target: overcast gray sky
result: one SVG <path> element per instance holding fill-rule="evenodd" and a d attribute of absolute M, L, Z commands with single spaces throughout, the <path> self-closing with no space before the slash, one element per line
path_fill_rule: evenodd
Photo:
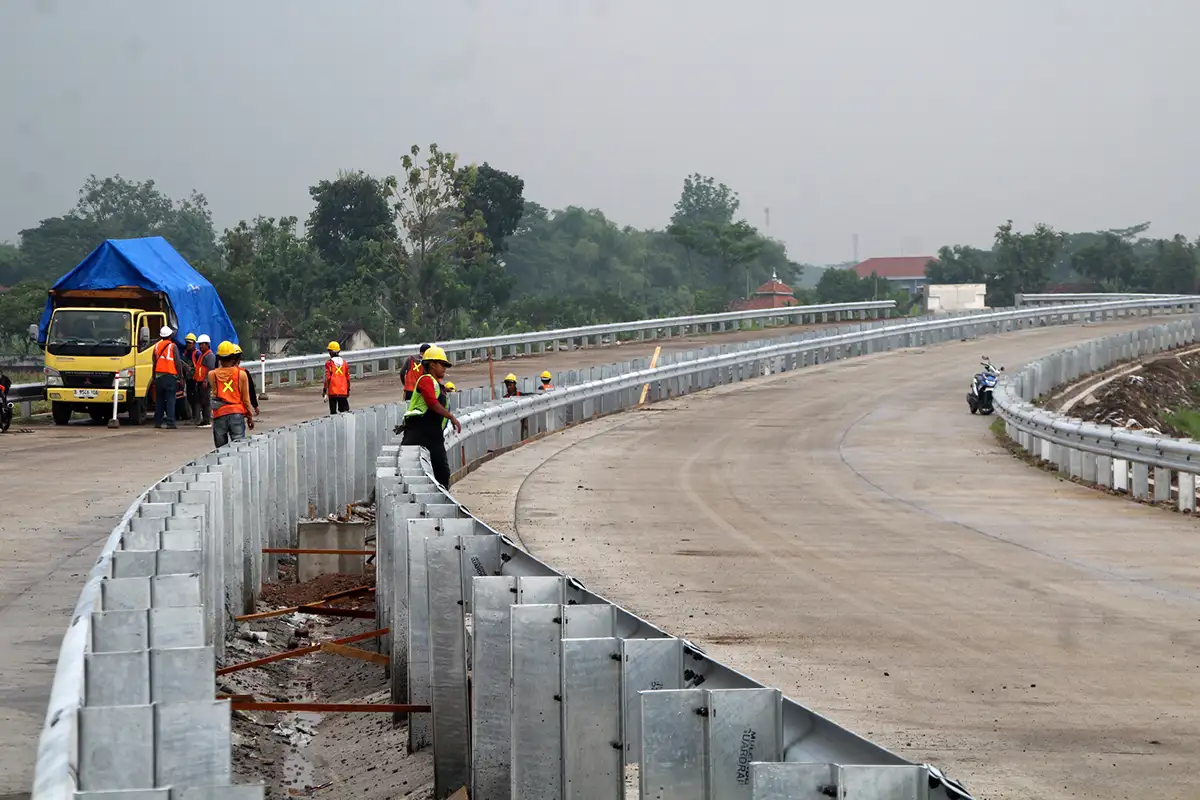
<path fill-rule="evenodd" d="M 307 186 L 344 168 L 394 174 L 405 147 L 431 142 L 524 177 L 527 197 L 550 207 L 597 206 L 621 224 L 664 226 L 687 173 L 708 173 L 740 192 L 744 216 L 761 228 L 766 206 L 771 208 L 771 234 L 785 240 L 794 259 L 820 263 L 850 259 L 852 234 L 860 234 L 859 256 L 931 253 L 945 243 L 988 244 L 996 225 L 1011 216 L 1022 227 L 1041 220 L 1068 231 L 1123 226 L 1152 219 L 1155 234 L 1198 233 L 1200 3 L 1195 0 L 823 0 L 202 0 L 0 0 L 0 240 L 69 208 L 88 173 L 154 179 L 174 197 L 195 188 L 208 196 L 219 230 L 243 217 L 308 213 Z"/>

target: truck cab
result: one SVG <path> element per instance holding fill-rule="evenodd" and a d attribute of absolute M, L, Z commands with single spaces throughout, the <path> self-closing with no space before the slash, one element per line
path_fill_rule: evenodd
<path fill-rule="evenodd" d="M 46 393 L 56 424 L 65 425 L 77 410 L 98 421 L 110 418 L 116 391 L 118 413 L 128 415 L 132 424 L 141 425 L 146 419 L 153 380 L 153 349 L 159 329 L 169 323 L 169 309 L 161 296 L 139 289 L 123 287 L 119 289 L 85 292 L 63 292 L 56 302 L 46 334 L 44 370 Z"/>

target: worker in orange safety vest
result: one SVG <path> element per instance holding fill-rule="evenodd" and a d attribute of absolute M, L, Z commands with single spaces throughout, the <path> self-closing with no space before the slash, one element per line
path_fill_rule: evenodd
<path fill-rule="evenodd" d="M 544 371 L 540 377 L 541 382 L 537 389 L 539 391 L 549 391 L 554 389 L 552 382 L 552 374 L 548 371 Z"/>
<path fill-rule="evenodd" d="M 328 345 L 329 360 L 325 363 L 324 379 L 322 393 L 322 397 L 328 399 L 329 413 L 332 415 L 349 411 L 348 397 L 350 392 L 350 381 L 348 364 L 340 355 L 341 345 L 336 341 L 331 341 Z"/>
<path fill-rule="evenodd" d="M 216 350 L 220 366 L 210 371 L 207 378 L 211 394 L 214 445 L 219 448 L 231 441 L 240 441 L 245 439 L 247 428 L 253 430 L 254 426 L 249 391 L 249 378 L 247 372 L 238 366 L 235 345 L 228 341 L 222 341 Z"/>
<path fill-rule="evenodd" d="M 431 345 L 427 343 L 420 346 L 418 355 L 409 357 L 406 361 L 402 371 L 404 382 L 404 396 L 406 401 L 411 399 L 417 381 L 422 374 L 424 374 L 423 359 L 424 355 Z"/>
<path fill-rule="evenodd" d="M 166 424 L 167 429 L 176 429 L 175 409 L 179 375 L 180 371 L 176 360 L 179 355 L 178 347 L 172 338 L 174 333 L 170 327 L 164 325 L 160 330 L 160 339 L 153 348 L 152 365 L 155 394 L 155 404 L 154 427 L 160 429 Z"/>

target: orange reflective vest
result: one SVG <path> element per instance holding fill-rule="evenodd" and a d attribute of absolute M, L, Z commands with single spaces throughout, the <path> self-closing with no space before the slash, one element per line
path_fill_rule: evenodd
<path fill-rule="evenodd" d="M 350 390 L 350 383 L 348 371 L 348 364 L 343 360 L 328 359 L 325 366 L 325 381 L 326 393 L 331 397 L 347 397 Z"/>
<path fill-rule="evenodd" d="M 211 402 L 214 418 L 232 414 L 239 414 L 246 416 L 248 412 L 242 384 L 243 377 L 241 368 L 235 367 L 220 367 L 210 373 L 212 388 L 212 397 Z"/>
<path fill-rule="evenodd" d="M 411 365 L 405 374 L 404 379 L 404 392 L 413 392 L 417 382 L 421 375 L 424 374 L 423 365 L 414 359 Z"/>
<path fill-rule="evenodd" d="M 178 375 L 178 370 L 175 360 L 177 348 L 173 341 L 166 339 L 162 339 L 155 345 L 153 353 L 153 369 L 156 374 L 163 374 Z"/>
<path fill-rule="evenodd" d="M 544 383 L 538 386 L 538 391 L 546 391 L 551 390 L 555 387 L 550 383 Z"/>
<path fill-rule="evenodd" d="M 192 361 L 194 369 L 194 380 L 197 382 L 205 382 L 207 378 L 208 370 L 203 364 L 204 353 L 197 348 L 192 353 Z"/>

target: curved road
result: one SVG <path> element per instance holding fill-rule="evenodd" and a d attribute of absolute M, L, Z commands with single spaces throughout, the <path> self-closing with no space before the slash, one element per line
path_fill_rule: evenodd
<path fill-rule="evenodd" d="M 1150 323 L 1142 322 L 1053 328 L 846 361 L 726 387 L 569 430 L 493 461 L 456 486 L 455 493 L 485 519 L 515 532 L 529 549 L 621 604 L 708 648 L 714 655 L 911 759 L 937 763 L 983 798 L 1194 798 L 1200 796 L 1195 756 L 1200 739 L 1200 541 L 1195 519 L 1107 496 L 1031 468 L 1005 453 L 988 430 L 990 420 L 969 415 L 963 395 L 981 352 L 1012 368 L 1072 343 Z"/>
<path fill-rule="evenodd" d="M 111 431 L 81 419 L 64 429 L 43 423 L 31 426 L 32 432 L 0 434 L 0 634 L 0 800 L 20 800 L 29 796 L 37 738 L 40 733 L 60 643 L 83 583 L 113 525 L 141 490 L 175 468 L 211 449 L 211 431 L 184 427 L 177 432 L 155 431 L 152 427 Z M 510 370 L 522 375 L 610 363 L 650 354 L 656 342 L 644 342 L 499 361 L 495 365 L 497 379 Z M 263 405 L 262 428 L 301 422 L 327 411 L 317 388 L 277 391 Z M 665 352 L 790 335 L 815 326 L 790 327 L 660 340 Z M 402 396 L 398 378 L 387 375 L 355 383 L 350 403 L 355 407 L 393 401 Z M 487 364 L 472 364 L 453 369 L 451 375 L 462 389 L 487 385 Z"/>

